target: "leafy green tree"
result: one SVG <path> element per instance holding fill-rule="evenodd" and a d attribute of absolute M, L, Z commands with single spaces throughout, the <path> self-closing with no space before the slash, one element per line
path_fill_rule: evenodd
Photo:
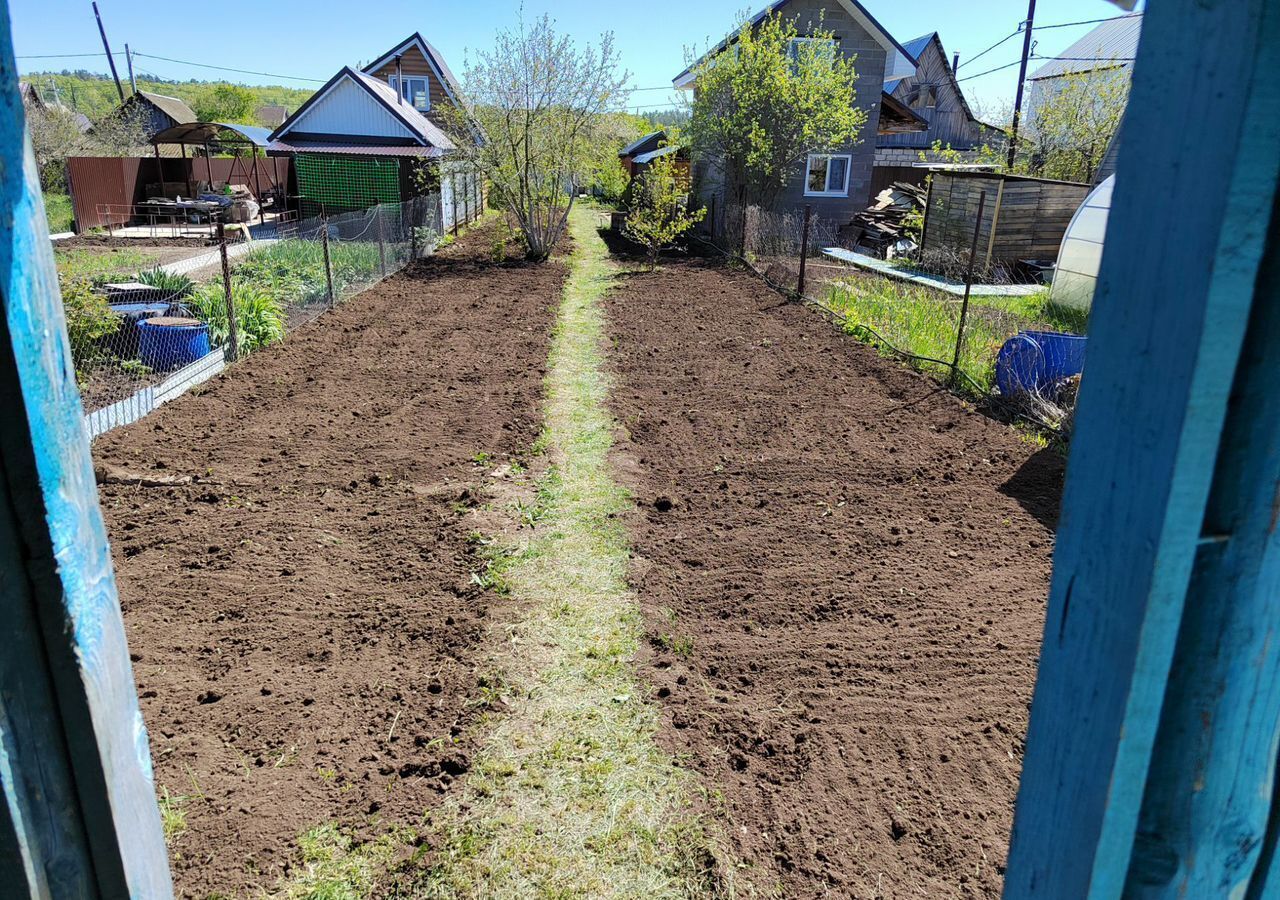
<path fill-rule="evenodd" d="M 1067 75 L 1053 81 L 1052 86 L 1035 104 L 1029 118 L 1025 142 L 1021 142 L 1014 171 L 1053 179 L 1092 183 L 1111 143 L 1121 124 L 1128 101 L 1130 78 L 1124 69 L 1112 69 Z"/>
<path fill-rule="evenodd" d="M 718 170 L 730 198 L 744 217 L 747 205 L 772 206 L 783 189 L 799 173 L 808 154 L 834 151 L 857 143 L 868 118 L 865 110 L 857 106 L 855 58 L 837 53 L 834 33 L 820 20 L 809 32 L 801 36 L 794 21 L 773 13 L 755 26 L 744 22 L 728 49 L 703 59 L 693 71 L 696 84 L 688 133 L 695 152 Z"/>
<path fill-rule="evenodd" d="M 522 20 L 514 29 L 500 31 L 493 48 L 480 52 L 464 76 L 461 104 L 443 106 L 442 113 L 458 145 L 462 160 L 485 177 L 523 232 L 529 259 L 546 260 L 565 231 L 577 191 L 590 184 L 608 145 L 608 118 L 623 98 L 627 74 L 620 69 L 611 33 L 603 36 L 599 47 L 578 48 L 570 37 L 557 33 L 551 18 L 544 16 L 529 25 Z"/>
<path fill-rule="evenodd" d="M 246 123 L 252 121 L 257 102 L 257 95 L 249 89 L 238 85 L 228 84 L 217 84 L 196 100 L 194 110 L 201 122 L 219 122 Z"/>
<path fill-rule="evenodd" d="M 645 248 L 651 271 L 656 268 L 659 253 L 674 243 L 706 216 L 705 207 L 693 210 L 689 207 L 689 180 L 679 166 L 674 153 L 655 158 L 645 169 L 632 186 L 630 207 L 624 230 L 628 238 Z"/>

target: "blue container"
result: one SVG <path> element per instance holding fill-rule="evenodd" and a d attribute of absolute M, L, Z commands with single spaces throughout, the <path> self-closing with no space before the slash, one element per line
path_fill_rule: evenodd
<path fill-rule="evenodd" d="M 116 332 L 104 339 L 104 346 L 122 359 L 132 359 L 137 358 L 139 351 L 138 323 L 147 319 L 165 315 L 169 308 L 168 302 L 131 302 L 127 303 L 111 303 L 110 307 L 113 313 L 121 319 L 120 325 Z"/>
<path fill-rule="evenodd" d="M 142 362 L 153 370 L 164 371 L 179 368 L 199 360 L 211 352 L 208 326 L 196 320 L 162 317 L 138 322 L 139 349 Z"/>
<path fill-rule="evenodd" d="M 1023 331 L 1004 344 L 998 356 L 996 366 L 996 381 L 1002 395 L 1008 397 L 1024 393 L 1044 394 L 1062 381 L 1083 371 L 1085 359 L 1087 339 L 1083 336 L 1055 332 Z"/>

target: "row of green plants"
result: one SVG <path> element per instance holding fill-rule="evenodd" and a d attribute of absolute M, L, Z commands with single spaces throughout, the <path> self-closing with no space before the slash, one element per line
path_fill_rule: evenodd
<path fill-rule="evenodd" d="M 248 258 L 235 268 L 235 278 L 252 283 L 264 294 L 284 305 L 307 305 L 327 298 L 328 286 L 325 269 L 323 244 L 318 240 L 288 239 L 269 244 L 251 253 Z M 352 242 L 330 241 L 329 254 L 335 294 L 341 295 L 347 288 L 367 282 L 379 271 L 381 263 L 377 244 L 373 242 Z"/>
<path fill-rule="evenodd" d="M 276 242 L 257 250 L 233 270 L 231 281 L 232 304 L 235 308 L 237 352 L 244 354 L 284 339 L 288 307 L 328 301 L 328 281 L 325 274 L 323 245 L 318 241 L 294 239 Z M 118 276 L 118 272 L 70 262 L 59 273 L 68 331 L 77 376 L 83 387 L 95 369 L 112 365 L 133 374 L 150 374 L 138 360 L 117 359 L 110 349 L 110 338 L 122 325 L 101 290 L 102 283 Z M 198 285 L 188 277 L 157 268 L 143 271 L 136 280 L 152 287 L 170 302 L 181 305 L 209 326 L 210 342 L 223 346 L 231 337 L 224 285 L 220 279 Z M 334 291 L 340 296 L 347 289 L 367 282 L 381 269 L 377 243 L 332 241 L 329 248 Z"/>
<path fill-rule="evenodd" d="M 961 306 L 957 299 L 944 296 L 935 291 L 885 278 L 860 277 L 830 285 L 824 299 L 826 305 L 846 320 L 845 331 L 891 355 L 895 350 L 948 364 L 944 366 L 918 359 L 912 363 L 918 368 L 936 375 L 946 375 L 955 353 Z M 973 297 L 966 323 L 958 366 L 986 394 L 994 388 L 996 359 L 1004 341 L 1023 329 L 1038 329 L 1084 334 L 1087 326 L 1087 313 L 1052 304 L 1047 290 L 1025 297 Z"/>

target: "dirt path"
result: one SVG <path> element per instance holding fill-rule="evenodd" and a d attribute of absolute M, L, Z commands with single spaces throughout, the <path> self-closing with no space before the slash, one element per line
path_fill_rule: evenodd
<path fill-rule="evenodd" d="M 1041 632 L 1061 467 L 1053 451 L 1035 452 L 1006 428 L 968 411 L 929 381 L 877 356 L 749 278 L 700 261 L 673 262 L 657 275 L 636 275 L 608 303 L 618 382 L 612 406 L 630 436 L 615 448 L 615 465 L 628 475 L 638 501 L 629 522 L 635 553 L 631 577 L 642 603 L 651 646 L 644 668 L 663 704 L 662 742 L 703 774 L 709 790 L 723 792 L 731 838 L 756 887 L 788 897 L 998 896 Z"/>
<path fill-rule="evenodd" d="M 490 265 L 488 237 L 483 232 L 373 289 L 236 367 L 198 396 L 189 396 L 95 444 L 95 459 L 118 471 L 197 480 L 168 488 L 103 485 L 101 497 L 109 528 L 130 644 L 153 754 L 179 894 L 252 896 L 298 874 L 300 833 L 311 861 L 358 839 L 419 823 L 449 784 L 469 770 L 473 726 L 482 711 L 475 661 L 493 598 L 471 582 L 477 563 L 461 513 L 483 500 L 477 488 L 492 467 L 527 450 L 542 426 L 539 405 L 552 310 L 561 293 L 563 266 Z"/>
<path fill-rule="evenodd" d="M 629 503 L 608 462 L 615 427 L 606 405 L 611 383 L 604 366 L 603 298 L 620 276 L 597 230 L 598 215 L 580 206 L 570 217 L 574 244 L 569 277 L 557 313 L 546 382 L 545 470 L 538 479 L 536 504 L 525 510 L 522 528 L 507 535 L 488 575 L 510 595 L 510 621 L 497 623 L 491 663 L 506 701 L 458 798 L 441 816 L 435 865 L 414 896 L 443 897 L 687 898 L 706 895 L 715 885 L 713 843 L 691 811 L 694 784 L 655 741 L 659 710 L 635 677 L 634 660 L 643 636 L 636 600 L 626 586 L 628 547 L 622 520 Z"/>

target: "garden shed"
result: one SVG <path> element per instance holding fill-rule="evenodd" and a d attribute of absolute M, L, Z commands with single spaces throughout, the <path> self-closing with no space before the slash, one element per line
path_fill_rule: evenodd
<path fill-rule="evenodd" d="M 1054 260 L 1073 217 L 1090 192 L 1091 185 L 988 172 L 934 170 L 929 185 L 922 239 L 922 250 L 925 255 L 968 249 L 973 239 L 981 196 L 986 195 L 978 241 L 979 257 L 986 266 L 1014 266 L 1021 260 Z"/>

